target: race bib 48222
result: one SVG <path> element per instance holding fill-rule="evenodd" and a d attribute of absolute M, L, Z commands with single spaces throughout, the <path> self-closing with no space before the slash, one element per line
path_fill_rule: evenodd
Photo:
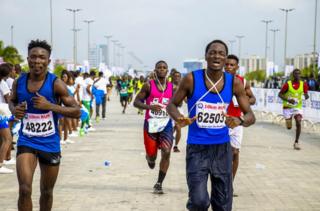
<path fill-rule="evenodd" d="M 38 114 L 28 113 L 26 115 L 23 119 L 23 124 L 22 133 L 27 136 L 32 137 L 32 136 L 39 137 L 45 137 L 53 135 L 56 132 L 55 127 L 52 110 L 50 112 L 42 114 Z"/>

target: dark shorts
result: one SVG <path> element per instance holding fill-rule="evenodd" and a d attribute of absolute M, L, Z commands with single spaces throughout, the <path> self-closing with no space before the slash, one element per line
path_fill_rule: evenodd
<path fill-rule="evenodd" d="M 128 101 L 128 96 L 120 96 L 120 102 L 127 101 Z"/>
<path fill-rule="evenodd" d="M 173 144 L 173 131 L 172 122 L 170 121 L 163 131 L 156 133 L 149 133 L 148 130 L 148 122 L 149 121 L 145 120 L 144 125 L 144 142 L 146 153 L 149 157 L 153 157 L 157 155 L 157 150 L 159 149 L 164 150 L 170 152 Z"/>
<path fill-rule="evenodd" d="M 49 152 L 46 152 L 31 148 L 32 147 L 22 146 L 18 146 L 17 149 L 17 157 L 21 154 L 26 153 L 30 153 L 34 154 L 38 158 L 40 163 L 45 165 L 52 166 L 57 166 L 60 164 L 61 154 L 60 152 L 53 153 Z"/>
<path fill-rule="evenodd" d="M 186 161 L 187 181 L 189 192 L 189 199 L 186 207 L 190 210 L 208 210 L 211 203 L 212 210 L 227 211 L 232 211 L 232 197 L 233 192 L 232 183 L 232 151 L 230 143 L 228 143 L 213 145 L 203 145 L 187 144 L 187 150 Z M 208 177 L 210 177 L 211 183 L 211 197 L 209 197 L 207 186 Z"/>

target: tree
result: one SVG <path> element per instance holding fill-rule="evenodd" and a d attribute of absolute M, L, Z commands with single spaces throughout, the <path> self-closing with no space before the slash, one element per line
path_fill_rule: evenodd
<path fill-rule="evenodd" d="M 6 62 L 16 65 L 14 64 L 19 64 L 23 62 L 22 56 L 19 54 L 17 49 L 13 46 L 4 46 L 4 42 L 0 40 L 0 57 L 2 57 L 4 62 Z"/>
<path fill-rule="evenodd" d="M 259 82 L 264 82 L 266 78 L 266 74 L 265 70 L 255 70 L 257 71 L 252 71 L 245 74 L 245 78 L 248 80 L 252 81 L 255 80 Z"/>

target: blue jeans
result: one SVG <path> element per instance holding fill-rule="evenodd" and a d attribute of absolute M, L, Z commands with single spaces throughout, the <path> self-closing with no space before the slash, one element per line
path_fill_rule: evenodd
<path fill-rule="evenodd" d="M 232 205 L 233 192 L 232 183 L 232 151 L 229 141 L 228 143 L 212 145 L 204 145 L 188 144 L 187 147 L 186 165 L 187 177 L 187 181 L 189 192 L 189 198 L 187 205 L 188 210 L 195 211 L 207 211 L 211 202 L 211 206 L 214 211 L 232 211 Z M 209 198 L 207 187 L 208 176 L 211 180 L 211 197 Z"/>

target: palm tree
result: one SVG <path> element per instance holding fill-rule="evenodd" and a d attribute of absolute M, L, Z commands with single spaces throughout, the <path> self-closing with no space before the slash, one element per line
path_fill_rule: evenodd
<path fill-rule="evenodd" d="M 3 61 L 6 62 L 13 64 L 19 64 L 23 62 L 22 56 L 20 55 L 19 54 L 17 49 L 13 46 L 6 46 L 5 48 L 3 41 L 0 40 L 0 57 L 2 57 Z"/>

